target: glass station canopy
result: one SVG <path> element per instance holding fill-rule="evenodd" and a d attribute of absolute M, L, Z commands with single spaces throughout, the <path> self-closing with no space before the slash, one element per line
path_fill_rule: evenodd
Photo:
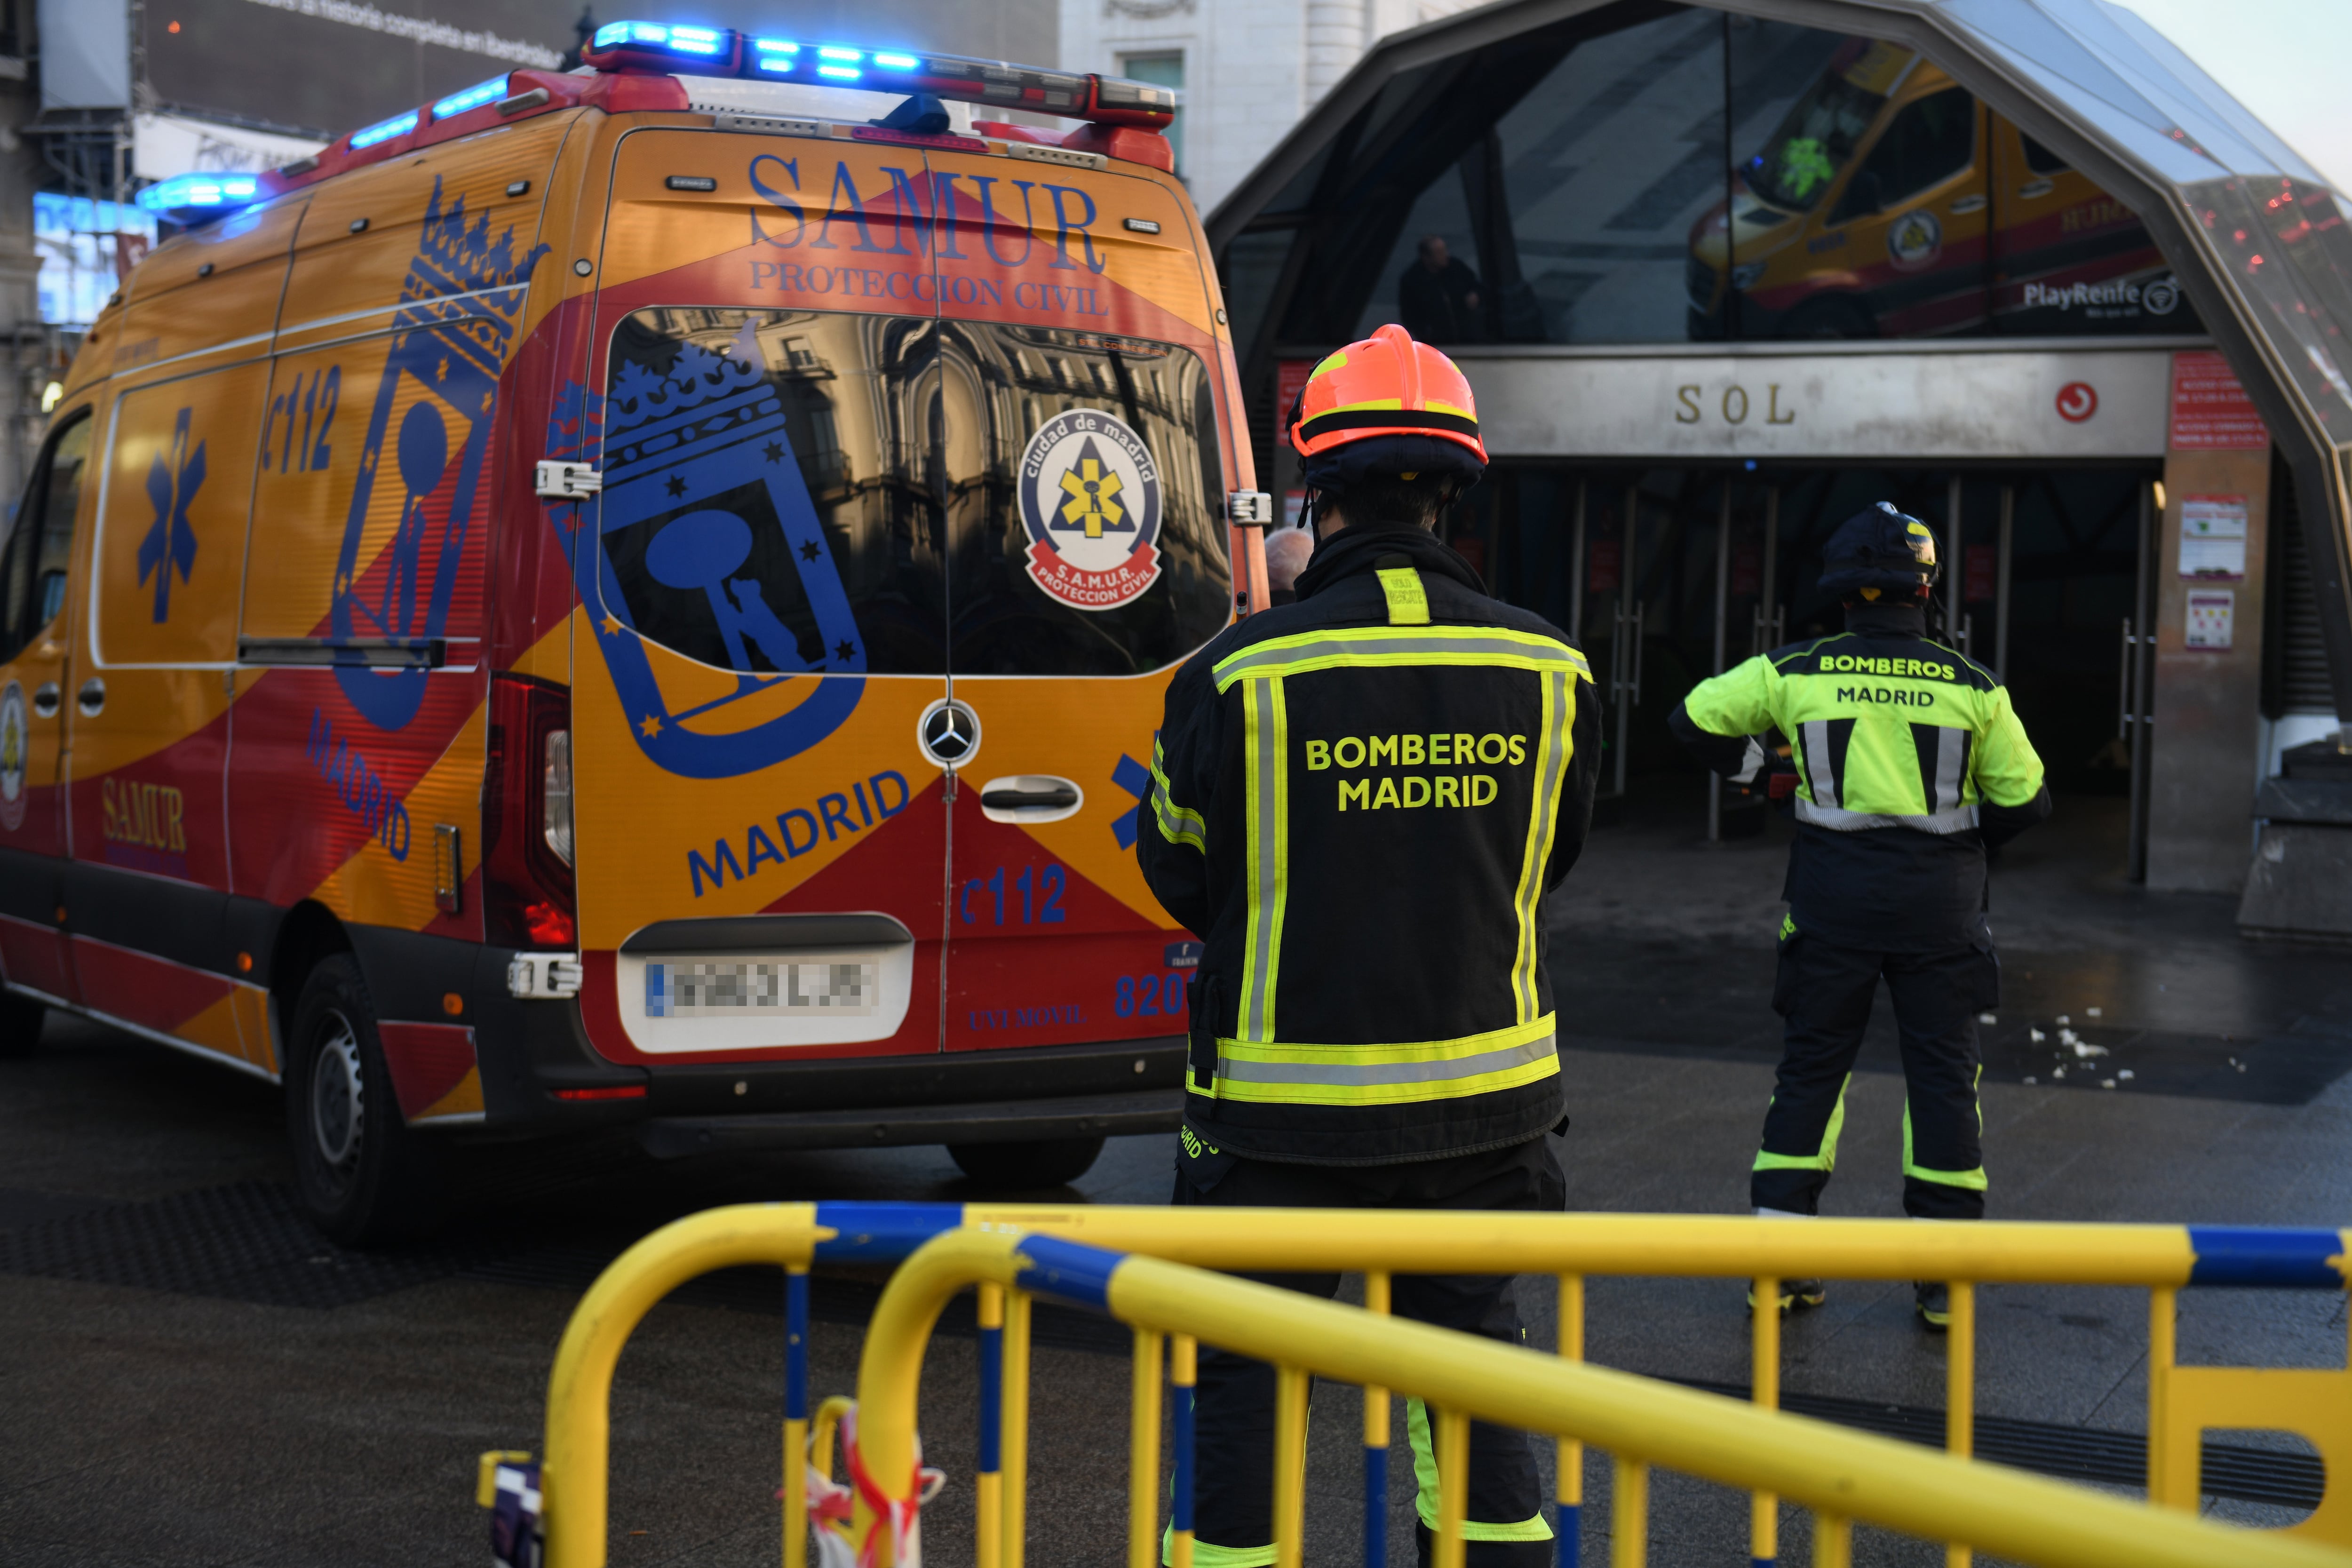
<path fill-rule="evenodd" d="M 2210 334 L 2231 360 L 2306 485 L 2318 481 L 2343 537 L 2342 455 L 2352 447 L 2351 255 L 2339 197 L 2301 157 L 2139 17 L 2103 0 L 1741 0 L 1739 12 L 1640 0 L 1517 0 L 1390 37 L 1320 104 L 1211 217 L 1247 386 L 1264 385 L 1276 356 L 1346 342 L 1389 319 L 1438 342 L 1507 344 Z"/>

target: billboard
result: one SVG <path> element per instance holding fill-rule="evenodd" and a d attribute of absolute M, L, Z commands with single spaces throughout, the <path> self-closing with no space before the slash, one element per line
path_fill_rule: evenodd
<path fill-rule="evenodd" d="M 85 327 L 92 323 L 121 280 L 156 241 L 155 216 L 133 205 L 47 193 L 34 195 L 35 247 L 40 260 L 37 289 L 41 319 L 45 323 Z"/>

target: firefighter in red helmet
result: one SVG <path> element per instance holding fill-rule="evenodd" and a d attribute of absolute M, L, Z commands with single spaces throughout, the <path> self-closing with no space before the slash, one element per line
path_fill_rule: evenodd
<path fill-rule="evenodd" d="M 1584 657 L 1557 627 L 1487 595 L 1476 572 L 1432 531 L 1487 464 L 1469 384 L 1448 357 L 1389 324 L 1317 365 L 1287 421 L 1319 540 L 1295 600 L 1232 626 L 1186 664 L 1170 688 L 1139 858 L 1152 891 L 1205 945 L 1191 995 L 1191 1047 L 1173 1201 L 1181 1205 L 1559 1210 L 1566 1188 L 1549 1135 L 1565 1130 L 1540 905 L 1581 850 L 1598 772 L 1597 701 Z M 1195 1537 L 1223 1568 L 1274 1563 L 1270 1496 L 1276 1381 L 1271 1367 L 1203 1347 L 1198 1372 Z M 1526 1435 L 1475 1425 L 1468 1465 L 1469 1563 L 1475 1568 L 1529 1568 L 1552 1560 L 1534 1456 Z M 1393 1307 L 1402 1315 L 1517 1343 L 1525 1338 L 1507 1278 L 1398 1275 Z M 1425 1411 L 1409 1406 L 1423 1559 L 1437 1510 L 1437 1465 Z M 1253 1276 L 1329 1297 L 1336 1273 Z"/>

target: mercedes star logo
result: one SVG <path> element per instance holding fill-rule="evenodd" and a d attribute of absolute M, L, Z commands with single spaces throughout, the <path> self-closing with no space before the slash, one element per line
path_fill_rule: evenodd
<path fill-rule="evenodd" d="M 923 752 L 936 765 L 951 770 L 967 763 L 979 748 L 982 733 L 980 722 L 972 710 L 960 701 L 949 700 L 935 703 L 926 710 L 919 724 L 919 742 Z"/>

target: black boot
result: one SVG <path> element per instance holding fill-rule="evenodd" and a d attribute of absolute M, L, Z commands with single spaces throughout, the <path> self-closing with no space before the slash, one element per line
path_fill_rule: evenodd
<path fill-rule="evenodd" d="M 1928 1331 L 1941 1334 L 1948 1331 L 1949 1321 L 1948 1289 L 1944 1282 L 1916 1281 L 1915 1285 L 1915 1310 L 1922 1327 Z"/>

